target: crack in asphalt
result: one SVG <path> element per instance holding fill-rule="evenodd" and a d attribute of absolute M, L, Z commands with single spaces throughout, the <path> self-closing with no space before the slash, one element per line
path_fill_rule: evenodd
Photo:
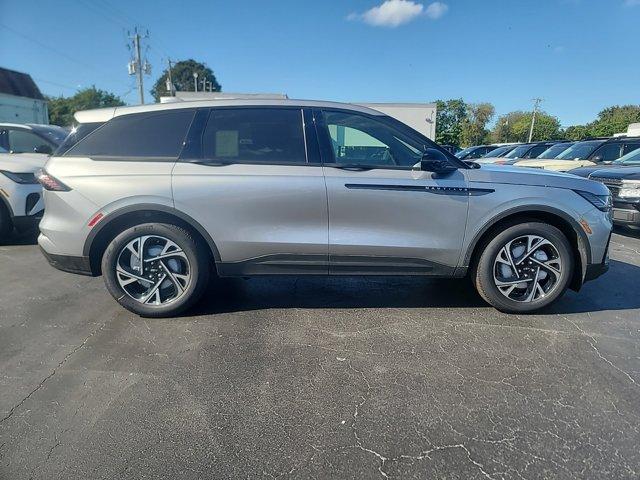
<path fill-rule="evenodd" d="M 9 410 L 8 414 L 4 418 L 0 419 L 0 423 L 1 423 L 13 416 L 16 410 L 22 406 L 29 398 L 42 388 L 49 379 L 54 376 L 59 369 L 66 363 L 69 358 L 86 345 L 87 342 L 96 334 L 106 326 L 106 322 L 104 322 L 87 336 L 80 344 L 75 347 L 52 369 L 50 373 L 41 380 L 38 385 Z"/>

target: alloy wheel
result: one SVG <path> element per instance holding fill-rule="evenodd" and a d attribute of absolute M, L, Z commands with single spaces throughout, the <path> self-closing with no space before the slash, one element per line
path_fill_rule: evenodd
<path fill-rule="evenodd" d="M 493 273 L 494 282 L 501 294 L 513 301 L 522 302 L 532 302 L 548 295 L 559 286 L 563 266 L 558 249 L 550 240 L 538 235 L 524 235 L 511 240 L 500 249 L 494 262 Z"/>
<path fill-rule="evenodd" d="M 165 237 L 156 235 L 145 235 L 136 238 L 128 242 L 121 250 L 118 255 L 116 265 L 116 276 L 120 286 L 128 296 L 143 304 L 152 305 L 164 305 L 175 301 L 184 295 L 191 281 L 191 270 L 188 258 L 181 248 L 174 242 Z"/>

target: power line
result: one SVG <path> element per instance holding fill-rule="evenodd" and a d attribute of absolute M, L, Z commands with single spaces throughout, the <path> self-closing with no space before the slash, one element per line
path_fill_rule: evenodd
<path fill-rule="evenodd" d="M 60 56 L 87 69 L 92 70 L 100 70 L 95 67 L 77 59 L 72 57 L 65 53 L 55 48 L 36 39 L 30 37 L 4 24 L 0 23 L 0 27 L 5 29 L 20 37 L 25 39 L 43 48 L 55 53 Z M 111 80 L 115 81 L 115 77 L 111 77 Z M 121 78 L 117 82 L 122 82 Z M 107 73 L 104 70 L 103 73 Z"/>

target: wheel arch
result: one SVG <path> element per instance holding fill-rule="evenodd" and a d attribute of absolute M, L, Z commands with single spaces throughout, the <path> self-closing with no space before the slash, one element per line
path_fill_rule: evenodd
<path fill-rule="evenodd" d="M 206 244 L 215 263 L 220 261 L 219 251 L 215 243 L 204 227 L 191 217 L 173 208 L 156 204 L 140 204 L 119 209 L 111 213 L 101 220 L 86 238 L 83 249 L 83 255 L 89 259 L 92 274 L 101 275 L 101 259 L 110 241 L 121 232 L 128 228 L 137 224 L 155 222 L 170 223 L 185 228 Z"/>
<path fill-rule="evenodd" d="M 574 273 L 569 285 L 572 290 L 579 290 L 584 282 L 587 267 L 591 262 L 591 253 L 587 236 L 578 222 L 563 211 L 547 206 L 542 205 L 538 206 L 526 206 L 513 208 L 505 211 L 495 217 L 482 228 L 473 238 L 465 254 L 463 266 L 473 267 L 477 262 L 484 245 L 499 231 L 510 225 L 532 220 L 539 221 L 555 226 L 566 236 L 572 247 L 575 264 Z"/>

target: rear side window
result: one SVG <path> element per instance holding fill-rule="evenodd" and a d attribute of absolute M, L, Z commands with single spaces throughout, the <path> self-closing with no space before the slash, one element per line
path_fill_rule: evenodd
<path fill-rule="evenodd" d="M 205 158 L 228 162 L 269 163 L 306 163 L 304 136 L 302 125 L 302 111 L 298 109 L 254 108 L 239 108 L 235 109 L 212 109 L 203 136 L 203 153 Z"/>
<path fill-rule="evenodd" d="M 67 136 L 62 142 L 53 154 L 58 156 L 62 155 L 81 140 L 99 127 L 103 125 L 103 123 L 84 123 L 76 126 L 71 130 Z"/>
<path fill-rule="evenodd" d="M 179 154 L 192 119 L 194 114 L 194 110 L 177 110 L 173 111 L 151 112 L 116 117 L 80 141 L 66 152 L 66 156 L 108 157 L 176 159 Z"/>
<path fill-rule="evenodd" d="M 640 143 L 628 143 L 624 145 L 623 155 L 624 154 L 625 155 L 640 148 Z"/>

